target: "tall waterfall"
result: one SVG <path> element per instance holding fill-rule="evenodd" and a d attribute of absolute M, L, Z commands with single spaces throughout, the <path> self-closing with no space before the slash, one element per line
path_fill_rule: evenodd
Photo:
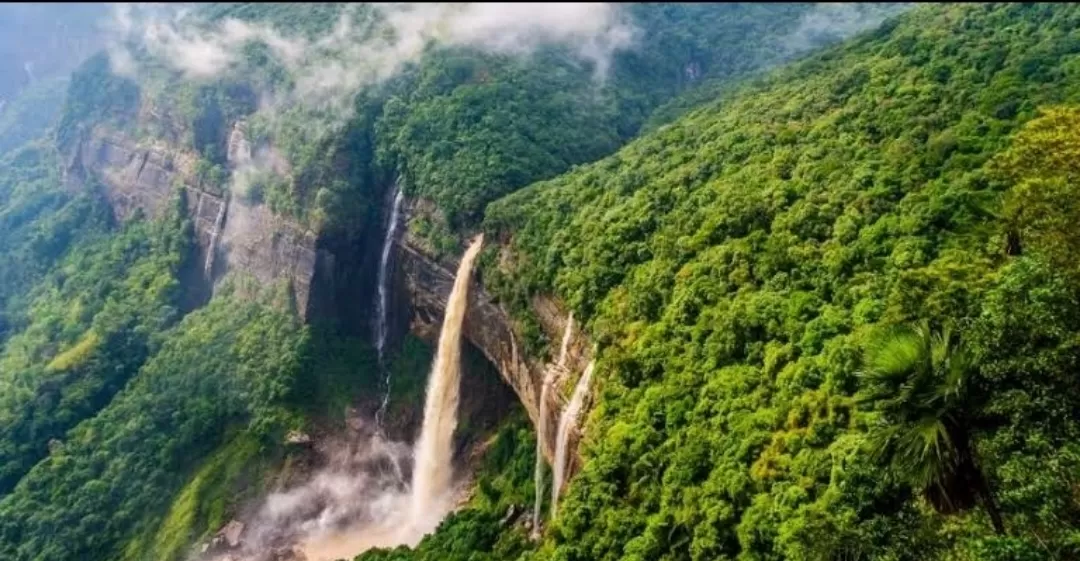
<path fill-rule="evenodd" d="M 391 253 L 399 228 L 399 216 L 404 198 L 403 192 L 399 185 L 395 184 L 393 201 L 382 249 L 378 274 L 378 288 L 376 335 L 376 347 L 379 364 L 384 373 L 384 395 L 375 417 L 378 426 L 382 428 L 382 420 L 389 402 L 390 392 L 391 371 L 384 362 L 384 350 L 388 331 L 389 313 L 389 285 L 391 278 L 389 269 Z"/>
<path fill-rule="evenodd" d="M 585 398 L 587 394 L 595 362 L 590 362 L 576 385 L 570 401 L 561 415 L 557 434 L 556 451 L 553 469 L 553 479 L 551 513 L 552 518 L 556 517 L 558 500 L 567 466 L 567 450 L 570 432 L 576 425 Z"/>
<path fill-rule="evenodd" d="M 467 305 L 468 291 L 473 264 L 481 249 L 483 238 L 482 234 L 474 239 L 461 259 L 452 290 L 448 299 L 436 357 L 428 381 L 422 429 L 414 450 L 415 461 L 412 485 L 412 521 L 414 526 L 433 529 L 448 505 L 451 488 L 453 444 L 453 435 L 456 427 L 459 396 L 461 343 L 460 336 Z"/>
<path fill-rule="evenodd" d="M 571 310 L 568 318 L 555 368 L 549 367 L 546 371 L 541 390 L 539 407 L 537 433 L 536 460 L 534 477 L 535 491 L 535 500 L 532 523 L 533 532 L 534 536 L 539 535 L 539 528 L 543 496 L 544 472 L 543 444 L 547 431 L 549 413 L 548 408 L 548 394 L 558 372 L 564 369 L 573 328 L 573 314 Z"/>
<path fill-rule="evenodd" d="M 208 280 L 212 280 L 211 276 L 216 252 L 216 246 L 217 240 L 220 234 L 222 223 L 225 216 L 227 205 L 227 200 L 223 198 L 220 203 L 218 214 L 217 214 L 207 249 L 206 259 L 204 265 L 204 275 Z"/>

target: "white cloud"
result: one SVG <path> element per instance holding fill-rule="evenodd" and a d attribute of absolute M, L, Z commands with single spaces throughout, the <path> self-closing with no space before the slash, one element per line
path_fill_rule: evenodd
<path fill-rule="evenodd" d="M 357 22 L 355 5 L 346 8 L 334 28 L 319 38 L 309 39 L 264 25 L 227 19 L 208 29 L 183 24 L 184 11 L 161 5 L 114 4 L 114 40 L 109 43 L 116 70 L 131 75 L 133 57 L 120 46 L 124 40 L 137 42 L 162 61 L 191 78 L 208 78 L 221 75 L 240 59 L 240 48 L 253 39 L 266 43 L 277 58 L 296 77 L 296 101 L 311 104 L 328 104 L 355 93 L 361 87 L 383 81 L 420 57 L 426 44 L 433 40 L 443 45 L 475 47 L 492 52 L 527 55 L 543 44 L 559 43 L 570 46 L 582 57 L 596 63 L 598 73 L 604 74 L 615 51 L 631 46 L 635 29 L 624 19 L 618 6 L 609 3 L 527 4 L 494 3 L 488 4 L 392 4 L 373 4 L 383 16 L 382 27 L 373 31 L 371 20 Z"/>

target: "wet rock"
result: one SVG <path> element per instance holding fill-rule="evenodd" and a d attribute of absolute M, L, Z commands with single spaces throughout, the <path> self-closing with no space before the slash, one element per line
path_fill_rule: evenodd
<path fill-rule="evenodd" d="M 547 366 L 547 358 L 530 356 L 525 353 L 523 340 L 515 330 L 515 321 L 478 280 L 470 290 L 462 334 L 471 343 L 496 367 L 504 381 L 512 388 L 535 426 L 538 424 L 540 395 Z M 447 300 L 453 285 L 456 263 L 439 261 L 430 256 L 407 233 L 399 246 L 398 265 L 411 300 L 412 314 L 410 326 L 414 334 L 433 340 L 437 339 Z M 568 316 L 562 305 L 550 298 L 538 295 L 531 300 L 531 307 L 549 340 L 559 341 L 564 333 Z M 568 372 L 582 372 L 592 359 L 591 344 L 583 330 L 577 329 L 572 332 L 565 366 Z M 540 450 L 549 463 L 554 459 L 556 431 L 545 431 Z M 547 409 L 556 419 L 565 406 L 560 391 L 549 392 Z M 569 448 L 576 454 L 578 438 L 575 433 Z"/>
<path fill-rule="evenodd" d="M 288 433 L 285 440 L 286 444 L 301 445 L 306 445 L 312 443 L 312 437 L 301 431 L 293 430 Z"/>
<path fill-rule="evenodd" d="M 210 545 L 216 549 L 221 547 L 236 548 L 241 544 L 240 537 L 244 530 L 245 526 L 242 522 L 236 520 L 232 520 L 221 529 L 214 537 Z"/>
<path fill-rule="evenodd" d="M 511 504 L 502 520 L 500 521 L 500 525 L 504 527 L 508 526 L 511 524 L 519 517 L 523 510 L 519 505 L 515 504 Z"/>

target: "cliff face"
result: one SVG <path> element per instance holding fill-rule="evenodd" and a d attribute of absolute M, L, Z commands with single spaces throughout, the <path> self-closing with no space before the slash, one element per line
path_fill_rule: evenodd
<path fill-rule="evenodd" d="M 498 370 L 504 381 L 513 389 L 535 426 L 544 428 L 539 432 L 545 457 L 550 464 L 555 454 L 557 424 L 571 390 L 569 386 L 585 368 L 591 356 L 589 343 L 577 327 L 573 331 L 565 369 L 558 369 L 553 390 L 548 392 L 550 417 L 541 425 L 539 417 L 539 402 L 545 373 L 556 366 L 541 358 L 528 356 L 522 352 L 523 345 L 510 316 L 482 286 L 482 280 L 474 278 L 470 290 L 463 334 Z M 411 297 L 410 330 L 427 339 L 436 339 L 454 279 L 457 263 L 440 263 L 423 253 L 407 236 L 398 243 L 398 260 L 397 273 L 400 282 Z M 562 339 L 568 316 L 555 301 L 547 298 L 535 298 L 533 308 L 549 340 L 558 342 Z M 581 432 L 575 427 L 569 439 L 569 450 L 576 450 Z M 578 458 L 572 453 L 570 472 L 576 471 Z"/>
<path fill-rule="evenodd" d="M 99 126 L 92 130 L 72 151 L 66 172 L 69 185 L 79 187 L 92 176 L 102 184 L 105 196 L 118 220 L 125 220 L 139 210 L 152 218 L 160 216 L 166 209 L 176 187 L 186 190 L 187 211 L 193 220 L 200 254 L 198 263 L 205 263 L 201 280 L 210 285 L 228 271 L 237 270 L 253 276 L 263 285 L 286 278 L 293 286 L 297 310 L 306 318 L 314 275 L 323 261 L 332 262 L 332 256 L 319 250 L 315 233 L 288 219 L 275 215 L 264 205 L 252 206 L 239 199 L 220 195 L 215 190 L 201 186 L 194 171 L 197 159 L 194 154 L 162 142 L 138 143 L 123 135 Z M 246 143 L 238 127 L 230 139 L 230 164 L 234 166 L 239 158 L 233 145 Z"/>
<path fill-rule="evenodd" d="M 74 189 L 82 186 L 92 177 L 98 180 L 117 219 L 123 220 L 140 211 L 153 218 L 165 212 L 176 188 L 182 188 L 197 237 L 199 270 L 186 282 L 203 282 L 209 291 L 214 281 L 230 270 L 243 271 L 265 285 L 286 278 L 293 287 L 297 310 L 309 320 L 313 309 L 334 311 L 341 316 L 343 303 L 330 302 L 348 279 L 336 279 L 334 254 L 319 248 L 317 234 L 290 220 L 277 216 L 264 206 L 251 206 L 241 199 L 221 195 L 199 183 L 195 171 L 196 155 L 163 142 L 141 144 L 106 128 L 97 127 L 75 147 L 67 165 L 67 179 Z M 575 328 L 565 369 L 557 369 L 554 391 L 548 391 L 550 417 L 541 425 L 539 401 L 545 372 L 556 367 L 540 357 L 526 356 L 509 314 L 483 289 L 481 278 L 472 285 L 464 329 L 465 337 L 496 369 L 524 406 L 535 426 L 541 427 L 542 450 L 549 462 L 554 458 L 557 422 L 572 388 L 568 386 L 581 374 L 590 358 L 587 340 Z M 458 263 L 439 263 L 420 250 L 407 236 L 396 244 L 394 309 L 402 311 L 390 319 L 398 332 L 407 328 L 430 341 L 436 340 Z M 536 298 L 533 308 L 550 341 L 561 341 L 568 316 L 552 299 Z M 251 154 L 241 127 L 236 126 L 227 142 L 230 166 L 244 166 Z M 580 436 L 575 429 L 570 438 L 570 449 L 575 450 Z M 466 382 L 465 391 L 475 393 L 483 386 Z"/>

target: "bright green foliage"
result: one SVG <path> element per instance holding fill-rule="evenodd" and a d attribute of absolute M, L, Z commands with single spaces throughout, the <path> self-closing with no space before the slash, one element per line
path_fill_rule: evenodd
<path fill-rule="evenodd" d="M 138 561 L 146 558 L 161 561 L 176 561 L 186 558 L 190 546 L 226 524 L 231 514 L 247 500 L 257 498 L 266 490 L 264 474 L 274 467 L 277 454 L 269 454 L 249 432 L 243 432 L 230 439 L 205 460 L 173 501 L 159 528 L 131 541 L 124 549 L 123 561 Z"/>
<path fill-rule="evenodd" d="M 105 406 L 142 364 L 156 346 L 155 336 L 177 319 L 180 287 L 175 277 L 189 252 L 187 238 L 174 214 L 174 220 L 157 223 L 135 222 L 116 235 L 83 241 L 31 292 L 27 325 L 6 342 L 0 357 L 0 455 L 0 494 L 8 491 L 33 464 L 46 455 L 48 440 L 61 437 L 69 429 Z"/>
<path fill-rule="evenodd" d="M 184 513 L 185 505 L 178 503 L 170 514 L 167 498 L 185 487 L 220 484 L 201 480 L 200 460 L 220 445 L 230 427 L 243 428 L 267 445 L 275 446 L 296 418 L 284 407 L 296 383 L 307 334 L 294 318 L 257 303 L 234 301 L 227 293 L 186 317 L 168 334 L 160 348 L 116 398 L 96 416 L 76 426 L 48 458 L 34 467 L 0 503 L 0 556 L 10 560 L 113 559 L 120 556 L 129 537 L 154 530 L 168 513 L 166 523 L 197 528 L 183 518 L 197 515 L 208 524 L 221 519 L 220 509 L 209 502 L 199 505 L 199 514 Z M 127 559 L 157 558 L 126 551 Z M 216 461 L 232 464 L 236 458 L 220 457 Z M 227 482 L 234 474 L 214 474 Z M 155 545 L 174 551 L 176 546 L 165 543 Z"/>
<path fill-rule="evenodd" d="M 722 80 L 773 64 L 788 55 L 784 41 L 810 5 L 700 4 L 637 4 L 626 6 L 631 20 L 642 29 L 636 48 L 615 55 L 609 75 L 602 82 L 562 49 L 543 49 L 526 59 L 455 50 L 435 50 L 422 60 L 417 71 L 405 79 L 404 92 L 389 98 L 376 129 L 385 166 L 402 174 L 408 193 L 431 199 L 438 211 L 434 224 L 424 224 L 415 232 L 430 242 L 433 253 L 447 253 L 457 244 L 450 234 L 477 225 L 487 203 L 537 180 L 548 178 L 613 151 L 636 133 L 652 109 L 704 77 Z"/>
<path fill-rule="evenodd" d="M 589 418 L 585 468 L 572 483 L 539 558 L 604 561 L 618 559 L 972 559 L 1028 555 L 1079 556 L 1080 501 L 1076 497 L 1079 383 L 1077 284 L 1054 262 L 1077 262 L 1070 244 L 1045 243 L 1039 251 L 1010 256 L 1002 239 L 999 198 L 1017 185 L 1001 178 L 987 161 L 1010 148 L 1011 136 L 1043 106 L 1077 104 L 1080 10 L 1068 4 L 922 6 L 879 31 L 737 89 L 724 98 L 634 142 L 610 158 L 506 197 L 486 210 L 490 239 L 508 239 L 513 260 L 486 268 L 484 283 L 519 305 L 536 292 L 554 293 L 569 304 L 601 349 L 595 377 L 599 403 Z M 920 320 L 961 325 L 977 372 L 970 384 L 988 390 L 971 441 L 1013 537 L 999 540 L 981 509 L 947 517 L 930 510 L 910 485 L 887 482 L 865 449 L 865 434 L 880 414 L 855 402 L 866 336 L 875 326 Z M 1057 133 L 1075 141 L 1076 129 L 1056 127 Z"/>
<path fill-rule="evenodd" d="M 922 492 L 938 512 L 953 513 L 972 508 L 977 500 L 982 500 L 998 532 L 1003 532 L 1002 522 L 992 495 L 971 448 L 971 431 L 979 425 L 977 415 L 981 406 L 978 388 L 973 388 L 975 366 L 969 353 L 947 327 L 942 332 L 933 332 L 925 323 L 914 328 L 899 329 L 870 342 L 865 362 L 867 369 L 862 373 L 864 391 L 859 398 L 859 405 L 878 410 L 881 421 L 870 428 L 867 439 L 873 460 L 887 464 L 893 477 Z"/>
<path fill-rule="evenodd" d="M 61 188 L 55 151 L 39 144 L 23 146 L 0 159 L 0 250 L 4 257 L 0 262 L 0 341 L 23 324 L 28 292 L 57 260 L 61 258 L 74 242 L 92 233 L 104 230 L 108 219 L 107 209 L 90 195 L 75 196 Z"/>

